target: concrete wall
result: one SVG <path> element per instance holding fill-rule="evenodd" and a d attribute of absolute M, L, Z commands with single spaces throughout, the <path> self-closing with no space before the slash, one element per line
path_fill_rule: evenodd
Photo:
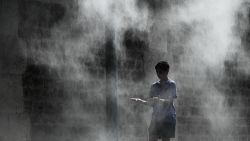
<path fill-rule="evenodd" d="M 18 34 L 18 24 L 19 20 L 18 6 L 18 2 L 14 0 L 9 1 L 1 1 L 0 16 L 0 41 L 1 51 L 0 55 L 1 59 L 0 64 L 0 76 L 1 80 L 0 85 L 0 93 L 1 97 L 0 108 L 0 140 L 6 141 L 11 140 L 15 141 L 20 140 L 25 141 L 30 140 L 30 134 L 29 119 L 28 115 L 24 113 L 23 103 L 22 78 L 22 74 L 25 68 L 25 59 L 22 54 L 22 46 L 19 41 Z"/>
<path fill-rule="evenodd" d="M 79 10 L 78 1 L 56 0 L 51 1 L 33 0 L 4 0 L 1 1 L 0 26 L 1 31 L 0 74 L 1 79 L 0 86 L 0 141 L 18 140 L 31 141 L 48 140 L 46 141 L 67 140 L 109 140 L 118 138 L 125 141 L 147 140 L 147 128 L 150 117 L 150 109 L 130 103 L 129 98 L 133 96 L 145 97 L 153 77 L 148 77 L 154 74 L 154 63 L 163 58 L 168 60 L 172 65 L 170 74 L 176 81 L 178 88 L 178 99 L 176 103 L 177 111 L 177 121 L 176 140 L 181 141 L 218 141 L 224 140 L 243 141 L 249 141 L 250 137 L 248 134 L 250 130 L 249 119 L 250 82 L 248 74 L 243 74 L 237 70 L 240 58 L 228 58 L 223 65 L 224 69 L 221 76 L 214 75 L 208 68 L 206 75 L 209 79 L 205 81 L 210 84 L 215 82 L 216 90 L 223 94 L 223 105 L 229 112 L 225 119 L 229 119 L 232 130 L 226 130 L 215 125 L 218 121 L 218 125 L 224 120 L 208 117 L 204 113 L 211 110 L 212 106 L 204 107 L 204 103 L 209 104 L 214 102 L 207 102 L 207 92 L 202 88 L 196 87 L 198 81 L 204 82 L 204 73 L 190 71 L 189 65 L 185 66 L 181 62 L 185 49 L 183 44 L 190 33 L 190 26 L 183 24 L 185 31 L 181 38 L 183 43 L 174 42 L 175 36 L 170 32 L 159 34 L 162 29 L 157 29 L 164 20 L 160 16 L 153 18 L 154 22 L 149 32 L 131 28 L 125 29 L 122 41 L 122 49 L 112 53 L 112 48 L 116 47 L 113 31 L 106 27 L 100 30 L 100 34 L 104 33 L 108 37 L 102 42 L 97 42 L 92 49 L 82 51 L 83 43 L 80 48 L 75 48 L 70 45 L 86 40 L 90 32 L 79 24 L 90 24 L 86 22 L 78 23 Z M 248 52 L 249 39 L 248 32 L 250 28 L 240 35 L 244 44 L 243 50 Z M 162 7 L 168 7 L 168 2 L 161 6 L 161 0 L 156 3 L 151 4 L 151 12 L 157 14 Z M 167 53 L 153 47 L 160 46 L 159 39 L 167 39 Z M 192 62 L 198 64 L 198 59 Z M 148 1 L 139 1 L 143 4 Z M 57 32 L 62 33 L 55 36 Z M 212 90 L 207 87 L 207 91 Z M 219 115 L 224 114 L 214 113 Z"/>

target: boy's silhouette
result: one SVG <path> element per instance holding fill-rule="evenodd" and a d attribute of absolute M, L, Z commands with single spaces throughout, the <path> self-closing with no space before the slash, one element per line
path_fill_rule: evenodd
<path fill-rule="evenodd" d="M 168 62 L 162 61 L 161 61 L 156 64 L 155 68 L 157 75 L 160 80 L 159 81 L 154 83 L 151 87 L 149 96 L 151 100 L 150 104 L 153 108 L 153 110 L 151 122 L 149 128 L 149 141 L 157 141 L 158 139 L 162 139 L 162 141 L 170 141 L 170 138 L 174 138 L 175 137 L 176 115 L 174 104 L 173 102 L 176 97 L 177 99 L 176 92 L 176 85 L 174 81 L 168 78 L 168 74 L 170 66 L 169 66 Z"/>

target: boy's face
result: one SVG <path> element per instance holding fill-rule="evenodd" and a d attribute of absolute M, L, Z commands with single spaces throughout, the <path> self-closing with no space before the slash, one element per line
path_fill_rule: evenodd
<path fill-rule="evenodd" d="M 157 75 L 160 80 L 168 79 L 167 78 L 168 72 L 167 71 L 157 70 L 156 71 Z"/>

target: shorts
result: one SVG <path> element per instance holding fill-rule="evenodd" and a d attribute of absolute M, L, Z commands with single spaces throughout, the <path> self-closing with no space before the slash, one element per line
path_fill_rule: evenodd
<path fill-rule="evenodd" d="M 174 138 L 175 136 L 175 131 L 176 123 L 170 122 L 160 122 L 154 121 L 152 120 L 150 124 L 149 131 L 149 136 L 153 136 L 159 138 Z"/>

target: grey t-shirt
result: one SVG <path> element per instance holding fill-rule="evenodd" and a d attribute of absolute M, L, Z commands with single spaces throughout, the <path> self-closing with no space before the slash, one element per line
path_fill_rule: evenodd
<path fill-rule="evenodd" d="M 150 91 L 150 97 L 158 97 L 162 99 L 173 99 L 177 98 L 176 93 L 176 83 L 172 80 L 169 79 L 165 81 L 159 81 L 152 84 Z M 153 109 L 152 120 L 168 122 L 176 122 L 176 113 L 175 109 L 174 104 L 173 102 L 168 103 L 164 103 L 158 102 L 158 103 L 153 105 Z"/>

